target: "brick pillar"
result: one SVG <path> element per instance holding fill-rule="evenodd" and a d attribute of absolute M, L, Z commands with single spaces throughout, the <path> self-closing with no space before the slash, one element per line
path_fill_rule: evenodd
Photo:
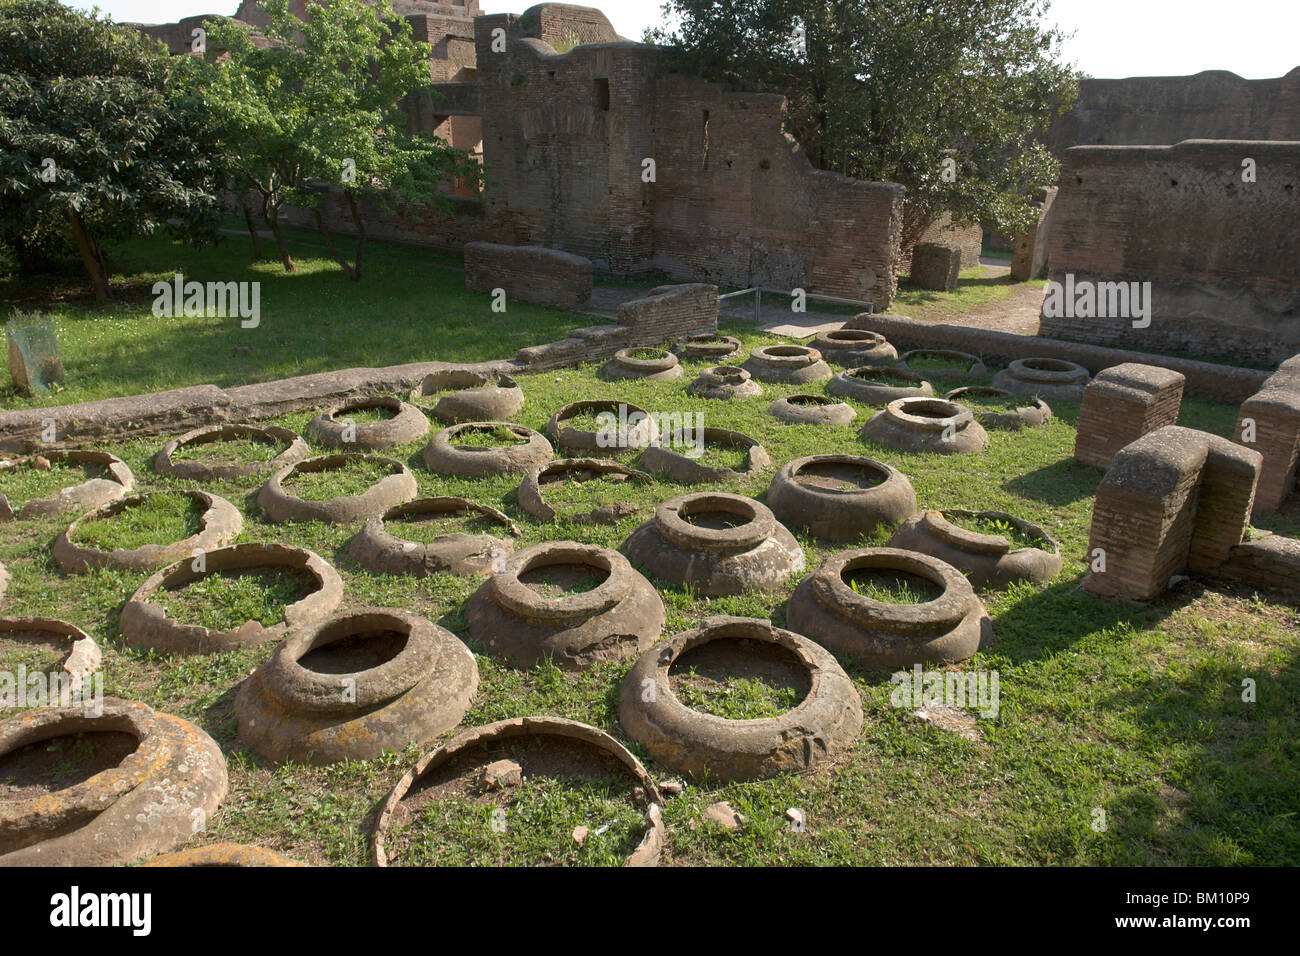
<path fill-rule="evenodd" d="M 1107 468 L 1119 450 L 1146 434 L 1159 428 L 1177 423 L 1186 378 L 1181 373 L 1155 366 L 1127 363 L 1103 370 L 1085 388 L 1080 413 L 1074 455 L 1081 463 Z"/>

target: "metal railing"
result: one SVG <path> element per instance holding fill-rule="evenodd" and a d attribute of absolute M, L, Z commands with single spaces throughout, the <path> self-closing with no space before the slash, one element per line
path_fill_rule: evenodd
<path fill-rule="evenodd" d="M 753 322 L 757 323 L 761 321 L 762 296 L 764 292 L 789 298 L 795 294 L 793 290 L 785 291 L 760 287 L 752 287 L 737 291 L 718 295 L 719 304 L 725 300 L 754 294 Z M 815 293 L 804 291 L 805 299 L 820 301 L 838 305 L 844 305 L 862 308 L 865 313 L 874 313 L 874 303 L 872 302 Z"/>

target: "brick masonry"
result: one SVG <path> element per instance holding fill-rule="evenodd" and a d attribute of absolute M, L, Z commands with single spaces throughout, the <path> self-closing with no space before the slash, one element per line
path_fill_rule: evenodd
<path fill-rule="evenodd" d="M 1047 277 L 1049 265 L 1049 239 L 1053 217 L 1053 209 L 1059 187 L 1048 187 L 1041 190 L 1035 204 L 1039 211 L 1038 220 L 1029 231 L 1016 237 L 1013 242 L 1013 256 L 1010 270 L 1013 278 L 1022 281 Z"/>
<path fill-rule="evenodd" d="M 505 290 L 507 299 L 549 306 L 574 311 L 584 309 L 590 304 L 593 284 L 592 262 L 584 257 L 538 246 L 510 246 L 484 242 L 473 242 L 465 245 L 465 277 L 467 289 L 490 293 L 499 288 Z"/>
<path fill-rule="evenodd" d="M 1236 440 L 1260 452 L 1263 457 L 1263 466 L 1256 498 L 1256 510 L 1277 510 L 1296 489 L 1298 471 L 1300 467 L 1300 354 L 1283 363 L 1276 372 L 1265 381 L 1261 390 L 1242 402 L 1234 436 Z M 1252 442 L 1247 442 L 1251 423 L 1254 433 Z"/>
<path fill-rule="evenodd" d="M 922 289 L 950 292 L 956 291 L 962 262 L 962 251 L 958 247 L 929 242 L 921 242 L 913 246 L 910 279 L 911 284 Z"/>
<path fill-rule="evenodd" d="M 1135 328 L 1131 317 L 1042 317 L 1042 335 L 1140 348 L 1213 354 L 1240 360 L 1275 363 L 1300 351 L 1300 180 L 1300 142 L 1190 141 L 1167 147 L 1077 147 L 1066 151 L 1061 173 L 1061 188 L 1054 205 L 1049 254 L 1052 281 L 1064 283 L 1069 273 L 1079 282 L 1151 282 L 1153 310 L 1149 327 Z M 1242 182 L 1244 159 L 1256 162 L 1256 183 Z"/>
<path fill-rule="evenodd" d="M 1154 366 L 1126 363 L 1103 370 L 1086 386 L 1080 411 L 1074 455 L 1080 462 L 1106 469 L 1120 449 L 1157 428 L 1177 424 L 1186 377 L 1178 372 Z"/>
<path fill-rule="evenodd" d="M 1216 576 L 1246 532 L 1261 461 L 1259 454 L 1214 435 L 1172 425 L 1149 433 L 1118 452 L 1096 494 L 1089 543 L 1089 561 L 1095 561 L 1098 548 L 1104 553 L 1105 571 L 1094 570 L 1084 579 L 1083 589 L 1096 595 L 1139 601 L 1153 600 L 1163 592 L 1173 574 L 1185 571 Z"/>

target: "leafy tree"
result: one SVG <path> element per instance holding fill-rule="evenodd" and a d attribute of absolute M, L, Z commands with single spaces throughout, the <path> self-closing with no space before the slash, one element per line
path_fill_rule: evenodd
<path fill-rule="evenodd" d="M 274 236 L 286 271 L 295 268 L 282 237 L 279 214 L 286 204 L 312 208 L 318 229 L 333 257 L 354 281 L 362 277 L 366 234 L 361 208 L 364 201 L 390 210 L 395 200 L 413 204 L 438 201 L 437 185 L 452 177 L 478 177 L 478 168 L 466 152 L 454 149 L 432 135 L 411 132 L 400 103 L 406 95 L 430 84 L 429 45 L 413 41 L 410 24 L 395 15 L 385 0 L 370 5 L 359 0 L 317 0 L 307 6 L 305 21 L 294 17 L 287 0 L 267 0 L 261 5 L 270 22 L 261 31 L 271 44 L 259 46 L 247 26 L 230 21 L 210 23 L 204 77 L 205 97 L 221 143 L 241 181 L 261 198 L 262 215 Z M 322 202 L 340 192 L 355 225 L 357 238 L 353 264 L 338 253 L 321 211 Z"/>
<path fill-rule="evenodd" d="M 67 235 L 73 240 L 100 301 L 110 297 L 102 245 L 103 239 L 151 233 L 164 226 L 197 241 L 214 238 L 217 220 L 217 190 L 222 175 L 192 89 L 182 82 L 163 45 L 97 15 L 74 11 L 53 0 L 0 0 L 0 241 L 28 262 Z"/>
<path fill-rule="evenodd" d="M 788 99 L 787 125 L 815 166 L 867 180 L 899 182 L 908 188 L 903 243 L 908 249 L 939 213 L 950 210 L 958 222 L 981 222 L 1011 234 L 1025 230 L 1037 214 L 1025 201 L 1035 187 L 1055 182 L 1059 164 L 1034 138 L 1078 95 L 1075 74 L 1059 61 L 1061 33 L 1043 24 L 1050 0 L 669 0 L 663 10 L 681 15 L 677 27 L 650 31 L 649 39 L 670 46 L 678 65 L 742 88 L 785 92 Z"/>

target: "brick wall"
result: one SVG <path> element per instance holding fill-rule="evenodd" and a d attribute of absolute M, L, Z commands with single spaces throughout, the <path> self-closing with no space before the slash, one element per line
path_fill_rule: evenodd
<path fill-rule="evenodd" d="M 1065 153 L 1048 254 L 1052 280 L 1063 283 L 1068 272 L 1079 282 L 1151 282 L 1154 308 L 1149 328 L 1133 328 L 1131 318 L 1043 317 L 1041 334 L 1055 337 L 1275 363 L 1300 351 L 1300 164 L 1300 143 L 1196 141 L 1169 147 L 1077 147 Z M 1257 182 L 1242 182 L 1242 161 L 1256 160 Z"/>
<path fill-rule="evenodd" d="M 617 322 L 630 329 L 631 345 L 652 346 L 698 334 L 716 334 L 718 313 L 718 288 L 711 284 L 696 283 L 656 287 L 646 297 L 626 302 L 618 307 Z"/>
<path fill-rule="evenodd" d="M 1297 474 L 1300 469 L 1300 354 L 1284 362 L 1275 373 L 1266 380 L 1259 392 L 1244 401 L 1240 409 L 1234 439 L 1260 452 L 1263 457 L 1263 466 L 1256 498 L 1256 508 L 1260 510 L 1278 510 L 1297 487 Z M 1248 421 L 1254 425 L 1254 442 L 1245 443 Z"/>
<path fill-rule="evenodd" d="M 1227 71 L 1207 71 L 1191 76 L 1081 80 L 1078 99 L 1073 108 L 1057 120 L 1047 137 L 1050 148 L 1059 155 L 1075 145 L 1116 145 L 1171 144 L 1190 139 L 1300 140 L 1300 66 L 1281 78 L 1247 80 Z"/>
<path fill-rule="evenodd" d="M 1054 205 L 1058 190 L 1057 186 L 1041 189 L 1035 204 L 1039 211 L 1037 222 L 1025 233 L 1013 238 L 1013 256 L 1010 269 L 1012 277 L 1021 281 L 1047 277 L 1049 268 L 1049 249 Z"/>
<path fill-rule="evenodd" d="M 507 299 L 532 303 L 570 310 L 584 310 L 590 303 L 592 292 L 592 263 L 584 257 L 538 246 L 508 246 L 484 242 L 472 242 L 465 246 L 465 276 L 467 289 L 492 293 L 497 287 L 505 290 Z"/>
<path fill-rule="evenodd" d="M 865 183 L 813 168 L 798 147 L 781 129 L 782 96 L 732 93 L 693 77 L 660 73 L 659 50 L 637 43 L 605 43 L 582 46 L 560 57 L 539 40 L 528 37 L 518 16 L 497 14 L 476 20 L 477 63 L 482 108 L 484 162 L 489 181 L 485 195 L 492 238 L 506 243 L 538 243 L 589 257 L 598 269 L 629 276 L 658 270 L 676 279 L 696 279 L 718 284 L 796 288 L 868 300 L 884 309 L 895 293 L 902 188 L 892 184 Z M 505 54 L 491 51 L 491 30 L 504 28 L 510 37 Z M 654 182 L 643 181 L 646 159 L 654 160 Z"/>
<path fill-rule="evenodd" d="M 1214 575 L 1245 534 L 1260 465 L 1260 455 L 1217 436 L 1177 426 L 1165 426 L 1133 442 L 1118 453 L 1102 481 L 1095 498 L 1089 542 L 1089 561 L 1099 548 L 1105 553 L 1105 570 L 1088 574 L 1082 588 L 1096 595 L 1142 601 L 1153 600 L 1164 591 L 1172 574 L 1185 570 Z"/>
<path fill-rule="evenodd" d="M 965 269 L 979 265 L 983 242 L 983 228 L 979 225 L 960 225 L 953 222 L 950 213 L 945 213 L 929 225 L 918 239 L 917 243 L 935 243 L 955 247 L 961 251 L 961 268 Z M 912 266 L 911 258 L 912 250 L 904 248 L 901 252 L 899 267 L 900 274 L 909 274 Z"/>
<path fill-rule="evenodd" d="M 1134 363 L 1126 363 L 1103 370 L 1085 388 L 1079 416 L 1074 455 L 1081 462 L 1098 467 L 1108 468 L 1118 450 L 1157 428 L 1177 424 L 1186 376 L 1172 370 Z"/>

